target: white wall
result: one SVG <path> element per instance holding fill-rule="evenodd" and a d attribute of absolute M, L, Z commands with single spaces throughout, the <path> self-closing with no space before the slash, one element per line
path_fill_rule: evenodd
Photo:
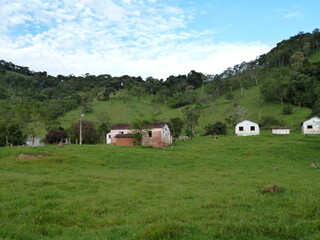
<path fill-rule="evenodd" d="M 162 129 L 162 142 L 165 142 L 167 144 L 172 144 L 172 137 L 170 131 L 170 130 L 167 124 L 166 124 L 162 127 L 161 131 Z"/>
<path fill-rule="evenodd" d="M 235 134 L 238 136 L 242 136 L 259 135 L 260 133 L 260 129 L 258 124 L 250 121 L 249 120 L 245 120 L 239 123 L 235 126 Z"/>
<path fill-rule="evenodd" d="M 118 134 L 127 134 L 131 132 L 131 130 L 129 129 L 114 129 L 116 130 L 112 130 L 108 133 L 107 133 L 106 137 L 107 141 L 106 143 L 108 144 L 115 143 L 115 136 Z"/>
<path fill-rule="evenodd" d="M 288 128 L 274 128 L 273 130 L 272 128 L 272 133 L 275 134 L 290 134 L 290 129 Z"/>

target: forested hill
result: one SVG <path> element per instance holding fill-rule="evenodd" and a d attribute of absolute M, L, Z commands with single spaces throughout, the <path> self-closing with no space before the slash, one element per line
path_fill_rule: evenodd
<path fill-rule="evenodd" d="M 65 113 L 80 106 L 86 111 L 90 111 L 92 100 L 108 101 L 114 94 L 125 102 L 130 101 L 130 97 L 144 98 L 152 95 L 152 102 L 176 108 L 192 104 L 202 105 L 205 103 L 212 102 L 224 95 L 232 100 L 235 90 L 240 90 L 241 95 L 245 95 L 247 90 L 253 86 L 258 86 L 265 100 L 283 104 L 286 103 L 313 108 L 315 113 L 319 112 L 320 98 L 320 33 L 318 28 L 311 33 L 305 33 L 301 32 L 287 40 L 280 42 L 274 49 L 252 61 L 240 63 L 227 69 L 220 74 L 208 75 L 191 70 L 187 75 L 171 76 L 166 79 L 157 79 L 150 77 L 146 79 L 128 76 L 115 77 L 108 74 L 96 76 L 88 73 L 83 76 L 77 76 L 71 75 L 67 76 L 59 75 L 55 77 L 49 75 L 45 72 L 33 72 L 27 67 L 23 67 L 1 60 L 0 65 L 0 124 L 16 122 L 23 126 L 28 126 L 35 121 L 43 121 L 48 129 L 58 125 L 55 119 Z"/>

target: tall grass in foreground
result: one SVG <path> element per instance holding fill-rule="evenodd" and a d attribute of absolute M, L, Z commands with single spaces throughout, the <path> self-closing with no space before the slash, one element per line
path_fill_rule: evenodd
<path fill-rule="evenodd" d="M 287 139 L 283 136 L 264 135 L 247 137 L 224 136 L 213 142 L 209 137 L 198 137 L 191 141 L 178 142 L 174 146 L 160 149 L 137 147 L 119 147 L 102 145 L 88 146 L 49 146 L 38 148 L 17 147 L 17 148 L 0 148 L 0 238 L 9 239 L 202 239 L 320 239 L 320 209 L 319 205 L 320 193 L 320 170 L 309 168 L 312 162 L 320 162 L 320 136 L 289 135 Z M 261 194 L 264 185 L 273 183 L 282 186 L 285 192 L 277 194 Z M 44 154 L 47 156 L 35 159 L 17 159 L 19 153 Z M 276 166 L 278 170 L 272 170 Z"/>

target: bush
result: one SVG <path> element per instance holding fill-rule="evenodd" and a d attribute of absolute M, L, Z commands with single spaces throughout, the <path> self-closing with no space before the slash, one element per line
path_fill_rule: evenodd
<path fill-rule="evenodd" d="M 19 125 L 15 124 L 10 124 L 8 127 L 4 126 L 0 126 L 0 146 L 19 146 L 24 145 L 26 141 L 26 137 L 23 133 Z"/>
<path fill-rule="evenodd" d="M 261 127 L 267 128 L 268 127 L 274 127 L 285 126 L 286 122 L 282 120 L 280 120 L 272 116 L 265 116 L 263 117 L 262 118 L 262 119 L 260 123 Z"/>
<path fill-rule="evenodd" d="M 185 123 L 180 117 L 170 118 L 168 125 L 169 123 L 170 130 L 172 135 L 175 139 L 179 137 L 182 131 L 183 127 Z"/>
<path fill-rule="evenodd" d="M 138 139 L 139 142 L 137 143 L 140 145 L 144 135 L 145 136 L 146 136 L 151 128 L 152 128 L 152 125 L 150 121 L 145 119 L 137 119 L 131 124 L 131 128 L 134 130 L 131 133 L 132 138 L 134 138 Z"/>
<path fill-rule="evenodd" d="M 179 92 L 178 92 L 173 95 L 173 96 L 168 99 L 168 102 L 171 108 L 177 108 L 181 107 L 194 103 L 196 101 L 196 97 L 192 94 L 187 94 Z"/>
<path fill-rule="evenodd" d="M 226 94 L 225 97 L 227 100 L 233 100 L 235 96 L 230 92 Z"/>
<path fill-rule="evenodd" d="M 68 133 L 65 130 L 61 129 L 53 129 L 46 134 L 45 138 L 45 142 L 49 144 L 56 144 L 62 141 L 62 139 L 64 139 L 68 137 Z"/>
<path fill-rule="evenodd" d="M 320 97 L 313 105 L 312 109 L 312 113 L 311 113 L 310 117 L 316 116 L 320 116 Z"/>
<path fill-rule="evenodd" d="M 0 126 L 0 147 L 6 146 L 7 141 L 6 140 L 6 127 L 1 125 Z"/>
<path fill-rule="evenodd" d="M 218 121 L 214 124 L 209 124 L 204 128 L 205 134 L 206 135 L 226 135 L 227 133 L 227 124 L 219 121 Z"/>
<path fill-rule="evenodd" d="M 288 106 L 283 107 L 283 114 L 287 115 L 292 114 L 293 107 L 292 109 L 292 107 L 288 105 Z"/>

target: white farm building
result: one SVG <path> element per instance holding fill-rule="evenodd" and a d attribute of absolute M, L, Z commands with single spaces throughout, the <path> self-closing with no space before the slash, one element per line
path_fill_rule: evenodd
<path fill-rule="evenodd" d="M 245 121 L 239 122 L 239 123 L 235 125 L 235 135 L 239 136 L 243 136 L 258 135 L 260 134 L 260 129 L 258 124 L 254 122 L 247 120 L 243 120 Z"/>
<path fill-rule="evenodd" d="M 320 134 L 320 118 L 316 116 L 309 119 L 302 123 L 302 133 L 305 134 Z"/>

